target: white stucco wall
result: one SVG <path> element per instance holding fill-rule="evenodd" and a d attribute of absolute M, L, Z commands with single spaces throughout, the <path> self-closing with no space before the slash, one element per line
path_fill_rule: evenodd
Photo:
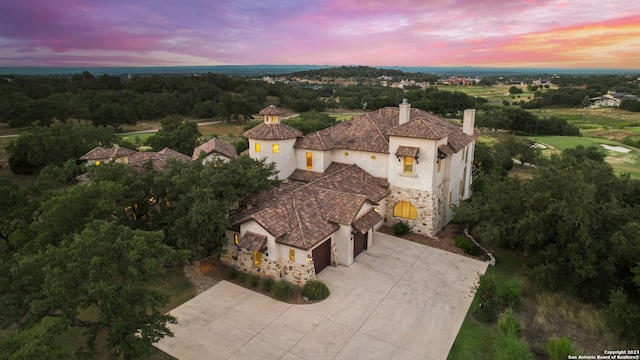
<path fill-rule="evenodd" d="M 281 179 L 287 179 L 295 169 L 296 165 L 296 160 L 295 151 L 293 147 L 295 143 L 296 139 L 295 139 L 275 140 L 263 140 L 249 139 L 249 156 L 254 159 L 266 159 L 268 163 L 272 162 L 276 164 L 276 169 L 279 171 L 277 177 Z M 279 152 L 274 154 L 272 150 L 274 144 L 279 144 Z M 259 143 L 261 148 L 259 153 L 255 151 L 255 143 Z"/>
<path fill-rule="evenodd" d="M 429 140 L 413 138 L 391 136 L 389 142 L 390 155 L 388 157 L 388 177 L 390 185 L 407 188 L 431 191 L 436 185 L 434 181 L 441 180 L 442 176 L 434 177 L 437 172 L 437 142 L 434 140 Z M 401 156 L 399 161 L 395 154 L 399 146 L 419 147 L 417 164 L 414 159 L 414 170 L 413 174 L 403 174 L 404 160 Z"/>
<path fill-rule="evenodd" d="M 387 171 L 389 155 L 387 154 L 368 152 L 353 150 L 336 149 L 332 151 L 332 161 L 350 164 L 356 164 L 361 168 L 368 172 L 372 175 L 378 177 L 387 177 L 388 173 Z"/>
<path fill-rule="evenodd" d="M 329 151 L 309 150 L 311 149 L 295 148 L 296 167 L 297 169 L 313 171 L 318 172 L 323 172 L 329 166 L 332 161 L 331 156 L 331 152 Z M 313 154 L 312 163 L 312 169 L 307 169 L 306 152 L 310 152 Z"/>
<path fill-rule="evenodd" d="M 277 253 L 277 257 L 285 260 L 290 261 L 290 250 L 294 250 L 295 256 L 294 262 L 300 264 L 307 264 L 307 251 L 293 247 L 282 244 L 276 244 L 278 255 Z"/>

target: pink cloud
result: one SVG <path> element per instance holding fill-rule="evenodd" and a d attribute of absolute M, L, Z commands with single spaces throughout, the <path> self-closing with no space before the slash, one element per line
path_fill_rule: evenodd
<path fill-rule="evenodd" d="M 43 54 L 42 63 L 54 64 L 56 57 L 61 65 L 77 61 L 100 62 L 100 57 L 91 61 L 91 54 L 97 53 L 111 64 L 120 60 L 120 65 L 153 64 L 202 65 L 223 63 L 236 64 L 290 64 L 441 65 L 481 65 L 562 64 L 563 58 L 570 64 L 596 65 L 607 58 L 597 54 L 598 49 L 617 56 L 626 56 L 627 67 L 632 66 L 629 37 L 635 36 L 633 25 L 639 23 L 640 3 L 610 4 L 604 7 L 594 0 L 575 2 L 560 0 L 496 0 L 489 2 L 473 0 L 399 0 L 390 4 L 381 0 L 322 0 L 296 1 L 264 0 L 260 2 L 249 0 L 228 1 L 190 0 L 183 2 L 160 0 L 148 3 L 119 0 L 61 0 L 54 3 L 43 0 L 8 0 L 0 4 L 0 65 L 18 65 L 23 61 L 37 63 L 37 54 Z M 597 25 L 602 36 L 593 30 Z M 546 56 L 536 56 L 544 51 Z"/>

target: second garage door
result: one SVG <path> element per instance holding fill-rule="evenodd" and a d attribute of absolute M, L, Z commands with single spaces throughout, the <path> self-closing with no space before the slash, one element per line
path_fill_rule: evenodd
<path fill-rule="evenodd" d="M 318 274 L 331 263 L 331 239 L 329 239 L 317 247 L 312 251 L 312 255 L 314 262 L 315 270 L 316 274 Z"/>
<path fill-rule="evenodd" d="M 355 259 L 360 253 L 367 249 L 367 247 L 368 233 L 362 234 L 358 232 L 354 235 L 354 237 L 353 258 Z"/>

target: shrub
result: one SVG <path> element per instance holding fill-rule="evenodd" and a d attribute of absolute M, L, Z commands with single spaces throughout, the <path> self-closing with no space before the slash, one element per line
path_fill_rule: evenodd
<path fill-rule="evenodd" d="M 507 307 L 511 308 L 515 308 L 520 304 L 521 300 L 521 292 L 522 284 L 517 281 L 512 281 L 501 284 L 499 288 L 499 298 L 502 304 Z"/>
<path fill-rule="evenodd" d="M 306 298 L 311 301 L 320 300 L 327 298 L 330 294 L 328 287 L 322 282 L 317 280 L 311 280 L 304 285 L 302 289 L 302 295 Z"/>
<path fill-rule="evenodd" d="M 563 336 L 561 339 L 555 338 L 549 340 L 546 347 L 548 353 L 551 360 L 564 360 L 568 359 L 569 355 L 576 354 L 572 348 L 571 341 L 567 336 Z"/>
<path fill-rule="evenodd" d="M 294 286 L 286 282 L 281 281 L 275 284 L 272 291 L 272 296 L 277 299 L 281 301 L 286 301 L 290 300 L 293 296 L 295 292 Z"/>
<path fill-rule="evenodd" d="M 628 300 L 627 296 L 622 289 L 617 289 L 611 292 L 610 298 L 610 302 L 606 309 L 606 317 L 607 323 L 611 329 L 621 334 L 626 338 L 635 342 L 640 340 L 640 327 L 637 326 L 640 321 L 640 307 L 634 304 Z"/>
<path fill-rule="evenodd" d="M 477 246 L 468 238 L 465 236 L 457 236 L 455 239 L 455 245 L 466 253 L 471 255 L 475 254 L 477 250 Z"/>
<path fill-rule="evenodd" d="M 498 329 L 500 333 L 505 334 L 511 334 L 517 337 L 520 335 L 521 330 L 521 326 L 518 320 L 511 309 L 508 309 L 498 322 Z"/>
<path fill-rule="evenodd" d="M 269 292 L 273 289 L 275 282 L 273 279 L 269 278 L 264 278 L 262 281 L 262 288 L 267 292 Z"/>
<path fill-rule="evenodd" d="M 239 271 L 237 269 L 229 267 L 227 270 L 227 277 L 229 280 L 233 280 L 237 279 L 239 275 Z"/>
<path fill-rule="evenodd" d="M 498 303 L 497 287 L 495 279 L 484 274 L 480 276 L 478 284 L 474 288 L 476 292 L 476 296 L 478 297 L 478 306 L 474 313 L 475 318 L 481 322 L 490 323 L 495 322 L 497 318 L 499 302 Z"/>
<path fill-rule="evenodd" d="M 399 221 L 393 224 L 393 230 L 395 235 L 398 236 L 402 236 L 411 232 L 412 231 L 412 227 L 407 222 L 403 221 Z"/>
<path fill-rule="evenodd" d="M 494 355 L 493 359 L 498 360 L 526 360 L 533 359 L 532 353 L 527 342 L 523 339 L 512 334 L 507 334 L 499 333 L 495 343 L 494 344 Z"/>
<path fill-rule="evenodd" d="M 257 289 L 260 284 L 260 277 L 253 275 L 249 277 L 249 286 L 253 289 Z"/>
<path fill-rule="evenodd" d="M 239 284 L 245 284 L 249 276 L 247 273 L 240 271 L 238 271 L 236 277 L 238 285 Z"/>

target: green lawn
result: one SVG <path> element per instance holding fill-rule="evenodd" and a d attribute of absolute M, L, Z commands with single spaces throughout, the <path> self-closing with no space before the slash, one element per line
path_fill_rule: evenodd
<path fill-rule="evenodd" d="M 142 143 L 146 142 L 147 139 L 155 134 L 155 132 L 151 133 L 143 133 L 127 135 L 128 134 L 118 134 L 116 135 L 122 139 L 122 140 L 130 142 L 135 144 L 136 143 Z"/>
<path fill-rule="evenodd" d="M 612 166 L 617 174 L 628 173 L 633 179 L 640 179 L 640 150 L 612 140 L 600 138 L 578 137 L 550 136 L 538 136 L 529 138 L 535 141 L 550 146 L 555 149 L 560 151 L 580 145 L 587 147 L 598 147 L 607 154 L 606 159 Z M 614 146 L 620 146 L 633 150 L 628 153 L 623 153 L 614 151 L 606 150 L 599 145 L 604 144 Z M 552 152 L 547 150 L 542 153 L 550 154 Z"/>

